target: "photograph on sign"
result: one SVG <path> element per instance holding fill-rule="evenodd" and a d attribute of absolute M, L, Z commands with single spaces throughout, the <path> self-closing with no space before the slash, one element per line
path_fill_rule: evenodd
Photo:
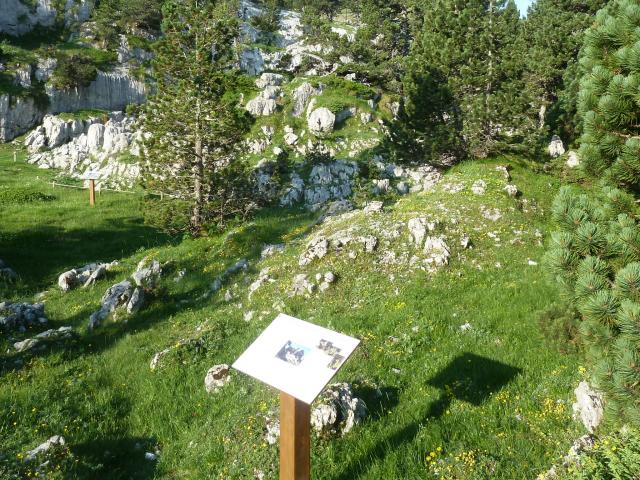
<path fill-rule="evenodd" d="M 341 367 L 359 344 L 359 340 L 281 313 L 234 363 L 233 367 L 306 403 L 312 402 Z"/>

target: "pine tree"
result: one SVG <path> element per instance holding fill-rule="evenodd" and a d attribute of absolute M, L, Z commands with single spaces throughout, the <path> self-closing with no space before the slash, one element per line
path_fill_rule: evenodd
<path fill-rule="evenodd" d="M 586 170 L 595 175 L 608 174 L 613 182 L 625 185 L 629 188 L 636 188 L 640 183 L 640 112 L 638 100 L 638 92 L 640 85 L 640 36 L 637 32 L 640 27 L 640 7 L 633 1 L 615 3 L 597 14 L 595 25 L 586 34 L 581 66 L 586 71 L 580 83 L 579 110 L 585 122 L 580 151 Z"/>
<path fill-rule="evenodd" d="M 147 217 L 170 230 L 178 231 L 187 229 L 195 233 L 200 232 L 206 222 L 220 220 L 226 215 L 244 211 L 245 199 L 235 184 L 225 189 L 227 180 L 237 182 L 237 178 L 231 178 L 227 172 L 237 176 L 237 148 L 248 128 L 247 115 L 237 107 L 237 99 L 234 95 L 237 72 L 233 71 L 234 60 L 233 43 L 238 34 L 238 26 L 234 9 L 227 2 L 211 0 L 176 0 L 166 3 L 163 9 L 163 38 L 158 42 L 153 66 L 156 80 L 156 92 L 146 103 L 142 117 L 142 128 L 148 135 L 144 148 L 144 185 L 151 191 L 160 191 L 167 195 L 161 200 L 156 199 L 148 202 Z M 220 202 L 220 195 L 228 195 L 235 205 Z"/>
<path fill-rule="evenodd" d="M 583 122 L 581 156 L 588 171 L 604 179 L 605 186 L 596 198 L 575 194 L 565 186 L 554 201 L 553 214 L 561 229 L 554 236 L 547 258 L 548 266 L 571 303 L 576 306 L 580 317 L 579 332 L 592 368 L 592 378 L 596 386 L 605 393 L 610 413 L 619 421 L 640 424 L 640 238 L 639 209 L 632 193 L 640 183 L 638 148 L 640 141 L 637 123 L 640 110 L 637 96 L 640 68 L 640 0 L 615 0 L 608 7 L 598 12 L 594 25 L 586 34 L 581 65 L 585 72 L 580 82 L 579 109 Z"/>
<path fill-rule="evenodd" d="M 528 97 L 530 106 L 528 113 L 529 121 L 537 125 L 538 129 L 531 132 L 529 140 L 534 143 L 540 141 L 547 140 L 550 134 L 557 134 L 566 142 L 570 143 L 576 140 L 579 135 L 581 121 L 576 108 L 577 100 L 578 80 L 580 76 L 577 59 L 583 43 L 583 35 L 586 28 L 591 24 L 595 12 L 607 3 L 606 0 L 537 0 L 529 9 L 526 19 L 523 24 L 521 53 L 525 54 L 526 64 L 524 94 Z"/>
<path fill-rule="evenodd" d="M 453 100 L 449 108 L 444 110 L 450 127 L 462 126 L 460 136 L 465 150 L 472 156 L 483 157 L 495 151 L 515 130 L 513 123 L 518 120 L 516 104 L 518 86 L 515 82 L 519 79 L 522 65 L 515 51 L 519 28 L 519 17 L 514 2 L 504 0 L 436 0 L 435 4 L 430 3 L 423 6 L 424 18 L 420 35 L 416 40 L 407 64 L 405 97 L 410 99 L 429 93 L 415 89 L 422 84 L 417 79 L 425 73 L 430 79 L 439 78 L 444 84 L 433 92 L 436 97 L 448 90 Z M 428 117 L 432 112 L 414 111 L 414 115 Z M 425 105 L 429 102 L 419 102 Z M 454 132 L 449 128 L 449 134 Z"/>

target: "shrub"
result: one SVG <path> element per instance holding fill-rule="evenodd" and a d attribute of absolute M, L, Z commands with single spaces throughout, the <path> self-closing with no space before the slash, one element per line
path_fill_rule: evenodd
<path fill-rule="evenodd" d="M 92 60 L 87 56 L 80 54 L 74 54 L 72 55 L 61 55 L 58 59 L 58 64 L 51 78 L 51 83 L 54 87 L 65 90 L 87 86 L 97 77 L 97 69 Z"/>

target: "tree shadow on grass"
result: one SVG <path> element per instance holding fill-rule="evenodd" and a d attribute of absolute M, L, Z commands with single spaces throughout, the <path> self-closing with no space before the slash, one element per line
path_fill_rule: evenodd
<path fill-rule="evenodd" d="M 429 405 L 423 416 L 417 421 L 412 422 L 393 434 L 380 441 L 365 454 L 350 463 L 341 474 L 336 476 L 334 480 L 351 480 L 364 475 L 375 461 L 382 459 L 389 453 L 414 440 L 423 424 L 432 419 L 436 419 L 442 416 L 450 406 L 454 398 L 478 406 L 485 402 L 493 392 L 498 391 L 510 382 L 520 373 L 521 369 L 484 357 L 471 353 L 466 352 L 453 359 L 449 364 L 427 383 L 442 390 L 440 397 Z"/>
<path fill-rule="evenodd" d="M 112 220 L 107 227 L 92 229 L 67 229 L 51 226 L 37 226 L 20 232 L 7 234 L 0 237 L 0 257 L 17 272 L 27 291 L 34 292 L 48 287 L 55 283 L 58 275 L 64 271 L 98 260 L 106 262 L 127 257 L 142 248 L 148 248 L 171 243 L 172 239 L 156 230 L 139 222 L 132 222 L 125 219 Z M 28 292 L 17 292 L 23 294 Z"/>
<path fill-rule="evenodd" d="M 70 450 L 79 461 L 73 472 L 73 477 L 82 480 L 92 480 L 98 478 L 142 480 L 154 478 L 157 461 L 145 458 L 146 452 L 153 453 L 157 445 L 157 441 L 153 438 L 133 437 L 126 437 L 122 438 L 114 437 L 89 441 L 79 444 L 71 445 Z"/>

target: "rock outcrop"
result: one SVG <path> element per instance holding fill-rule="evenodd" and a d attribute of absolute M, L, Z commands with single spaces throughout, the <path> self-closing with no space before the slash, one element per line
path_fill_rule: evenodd
<path fill-rule="evenodd" d="M 582 381 L 575 390 L 576 401 L 572 406 L 574 419 L 581 421 L 587 430 L 592 434 L 601 422 L 604 415 L 604 402 L 602 394 L 592 389 L 588 382 Z"/>
<path fill-rule="evenodd" d="M 119 262 L 115 261 L 110 263 L 92 263 L 61 273 L 58 278 L 58 285 L 61 290 L 66 292 L 78 287 L 78 286 L 87 287 L 91 285 L 104 276 L 106 272 L 118 264 Z"/>
<path fill-rule="evenodd" d="M 125 116 L 120 112 L 112 112 L 107 117 L 99 118 L 65 120 L 58 116 L 49 115 L 45 116 L 43 124 L 31 132 L 25 139 L 25 145 L 30 153 L 27 161 L 44 169 L 57 168 L 76 178 L 83 179 L 90 170 L 97 181 L 97 189 L 103 186 L 120 187 L 131 187 L 140 174 L 140 165 L 136 162 L 122 162 L 118 159 L 124 155 L 139 153 L 142 133 L 135 130 L 135 118 Z"/>
<path fill-rule="evenodd" d="M 555 135 L 552 138 L 550 143 L 548 147 L 548 152 L 551 157 L 554 158 L 564 154 L 565 152 L 564 144 L 563 143 L 559 136 Z"/>
<path fill-rule="evenodd" d="M 45 315 L 44 308 L 44 304 L 40 303 L 33 304 L 21 302 L 14 303 L 6 302 L 0 302 L 0 329 L 7 331 L 17 330 L 23 332 L 28 328 L 47 325 L 48 321 Z"/>
<path fill-rule="evenodd" d="M 88 20 L 94 7 L 94 0 L 67 0 L 61 3 L 50 0 L 38 0 L 29 2 L 18 0 L 1 0 L 0 5 L 0 32 L 12 36 L 20 36 L 30 32 L 37 27 L 51 28 L 60 23 L 68 28 L 74 25 Z M 63 5 L 63 12 L 56 9 L 59 5 Z"/>
<path fill-rule="evenodd" d="M 309 115 L 307 119 L 308 128 L 316 135 L 324 135 L 332 132 L 336 121 L 336 117 L 327 107 L 321 107 L 313 110 Z"/>

